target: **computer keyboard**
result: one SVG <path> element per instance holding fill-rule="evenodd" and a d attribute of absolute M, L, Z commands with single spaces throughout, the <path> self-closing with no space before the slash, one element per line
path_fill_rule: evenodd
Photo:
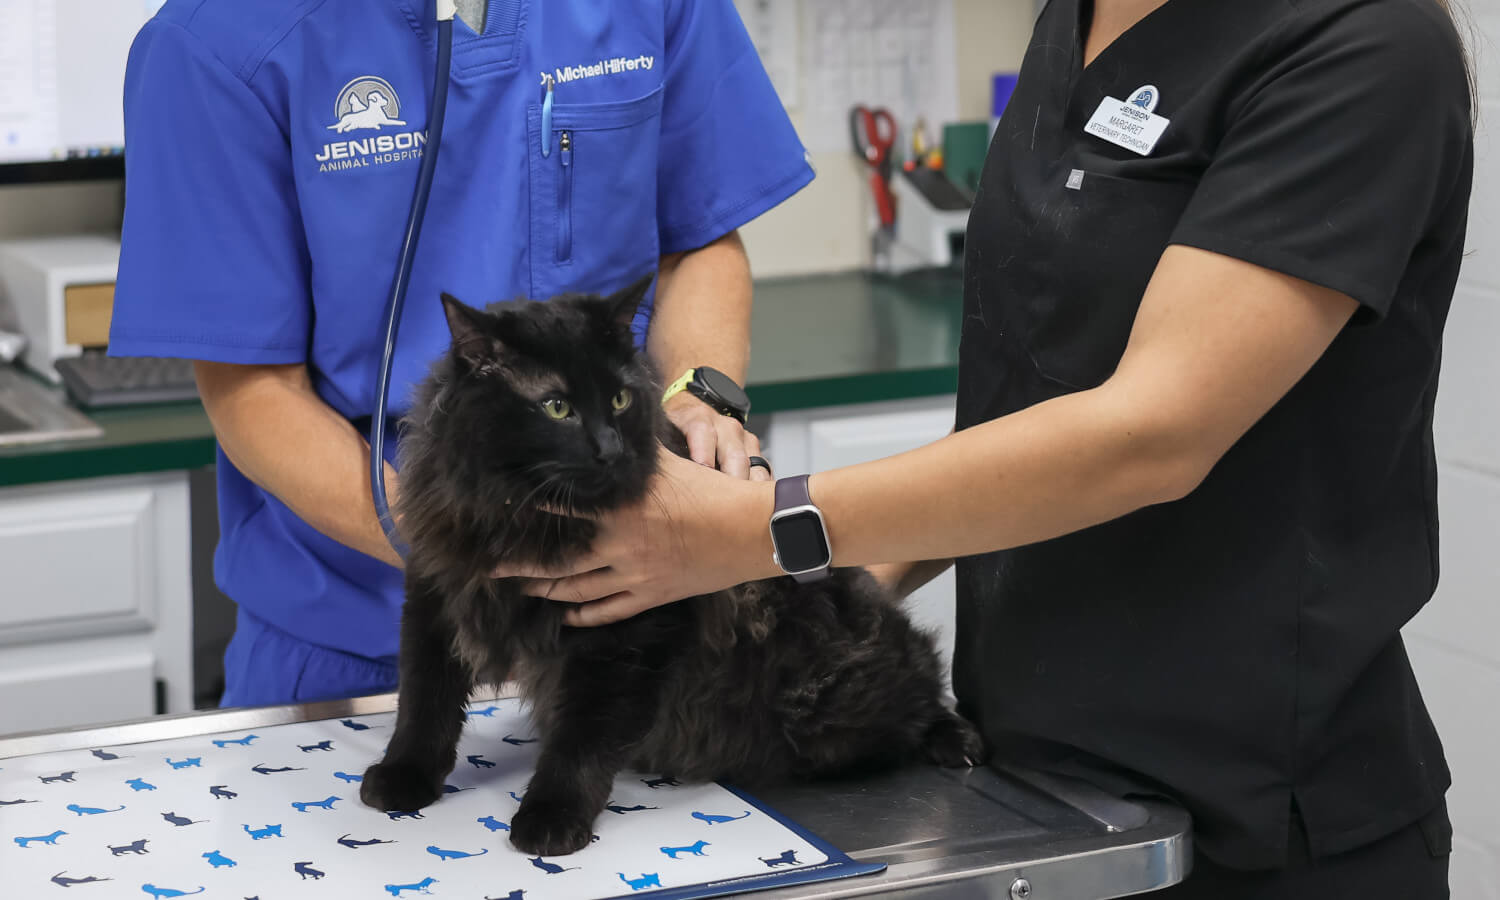
<path fill-rule="evenodd" d="M 115 406 L 188 400 L 197 398 L 192 360 L 139 357 L 109 357 L 98 351 L 87 351 L 81 356 L 56 360 L 55 365 L 70 395 L 78 405 L 85 407 Z"/>

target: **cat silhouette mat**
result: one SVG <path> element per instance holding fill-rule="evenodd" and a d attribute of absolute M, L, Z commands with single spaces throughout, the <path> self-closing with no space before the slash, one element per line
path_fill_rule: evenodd
<path fill-rule="evenodd" d="M 616 897 L 697 898 L 873 873 L 884 865 L 858 863 L 738 791 L 714 784 L 689 786 L 652 774 L 622 773 L 590 847 L 567 857 L 528 857 L 508 844 L 508 825 L 532 772 L 539 747 L 518 699 L 471 704 L 456 767 L 439 802 L 419 812 L 387 813 L 367 808 L 358 799 L 360 776 L 384 751 L 396 714 L 382 713 L 137 744 L 0 759 L 0 863 L 6 897 L 52 897 L 59 885 L 76 898 L 288 898 L 448 898 L 512 900 L 597 900 Z"/>

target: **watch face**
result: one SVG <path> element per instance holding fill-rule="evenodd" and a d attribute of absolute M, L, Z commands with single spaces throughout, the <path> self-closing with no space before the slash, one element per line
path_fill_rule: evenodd
<path fill-rule="evenodd" d="M 695 378 L 729 406 L 743 413 L 748 411 L 750 404 L 748 397 L 742 388 L 730 378 L 717 370 L 705 366 L 697 369 Z"/>
<path fill-rule="evenodd" d="M 813 511 L 802 511 L 779 517 L 771 524 L 779 564 L 786 572 L 802 572 L 825 567 L 830 563 L 830 551 L 820 517 Z"/>

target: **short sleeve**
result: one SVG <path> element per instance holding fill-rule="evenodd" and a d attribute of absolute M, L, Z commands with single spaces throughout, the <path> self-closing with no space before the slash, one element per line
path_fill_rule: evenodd
<path fill-rule="evenodd" d="M 309 264 L 299 216 L 286 134 L 259 98 L 193 35 L 178 25 L 157 19 L 147 24 L 131 48 L 125 84 L 126 160 L 126 203 L 110 344 L 111 354 L 178 357 L 237 363 L 285 364 L 306 361 L 312 307 L 308 283 Z"/>
<path fill-rule="evenodd" d="M 1310 30 L 1294 49 L 1271 66 L 1230 116 L 1227 130 L 1170 241 L 1235 257 L 1345 293 L 1365 307 L 1364 319 L 1385 316 L 1415 249 L 1452 196 L 1472 139 L 1467 85 L 1461 47 L 1437 3 L 1429 12 L 1410 2 L 1361 5 Z"/>
<path fill-rule="evenodd" d="M 744 224 L 786 199 L 811 181 L 814 175 L 801 143 L 730 0 L 667 0 L 664 91 L 658 184 L 659 231 L 662 253 L 677 252 L 701 246 Z"/>

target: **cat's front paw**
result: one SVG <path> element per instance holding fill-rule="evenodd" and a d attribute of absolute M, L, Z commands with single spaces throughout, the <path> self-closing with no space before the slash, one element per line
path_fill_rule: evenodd
<path fill-rule="evenodd" d="M 394 762 L 382 762 L 370 766 L 364 774 L 360 789 L 361 800 L 367 806 L 384 811 L 409 811 L 421 809 L 434 803 L 442 794 L 442 775 L 413 764 Z"/>
<path fill-rule="evenodd" d="M 593 834 L 593 817 L 582 814 L 571 808 L 571 804 L 554 804 L 535 802 L 529 794 L 510 822 L 510 842 L 524 852 L 541 856 L 563 856 L 577 851 L 590 844 Z"/>
<path fill-rule="evenodd" d="M 924 738 L 924 751 L 930 760 L 940 766 L 951 768 L 974 767 L 984 762 L 988 754 L 982 738 L 974 726 L 958 715 L 950 713 L 931 724 Z"/>

